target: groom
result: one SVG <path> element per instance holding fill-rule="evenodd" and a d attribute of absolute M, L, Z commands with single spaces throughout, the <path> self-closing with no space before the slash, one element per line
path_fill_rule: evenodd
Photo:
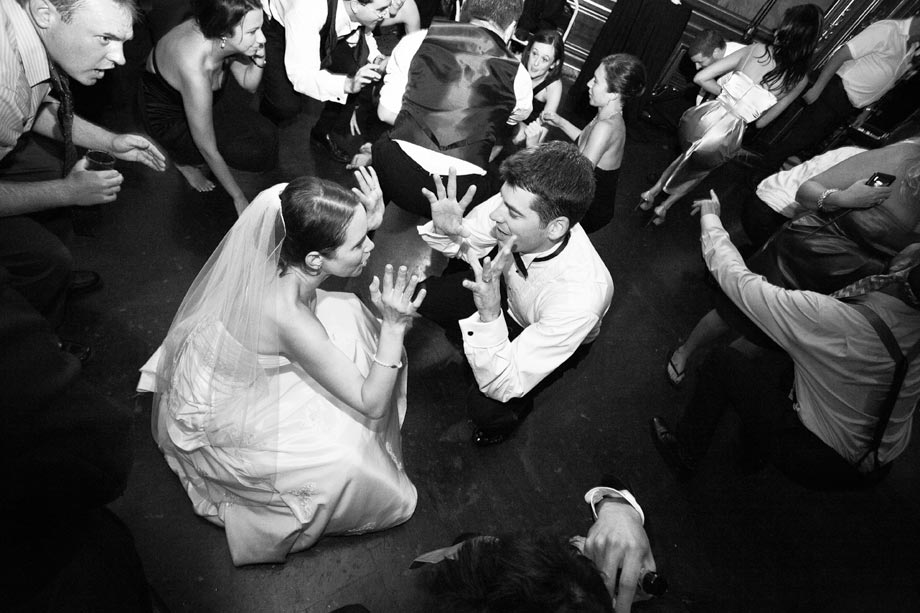
<path fill-rule="evenodd" d="M 451 170 L 446 189 L 435 175 L 436 194 L 423 189 L 431 207 L 432 221 L 418 229 L 420 235 L 432 248 L 469 263 L 473 270 L 425 280 L 428 296 L 418 312 L 456 335 L 459 326 L 464 352 L 476 380 L 467 397 L 468 413 L 475 427 L 471 440 L 481 447 L 505 441 L 532 409 L 535 394 L 580 360 L 598 333 L 614 293 L 611 275 L 579 223 L 594 196 L 593 165 L 572 144 L 554 141 L 518 152 L 503 162 L 499 171 L 503 182 L 500 192 L 463 215 L 476 190 L 470 189 L 458 202 L 455 173 Z"/>

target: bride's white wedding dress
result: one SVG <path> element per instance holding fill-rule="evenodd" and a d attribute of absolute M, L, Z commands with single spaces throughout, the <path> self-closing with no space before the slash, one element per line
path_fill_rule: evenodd
<path fill-rule="evenodd" d="M 287 554 L 311 547 L 323 534 L 354 534 L 392 527 L 409 519 L 416 507 L 417 491 L 404 471 L 399 430 L 406 411 L 406 367 L 402 367 L 385 416 L 372 421 L 331 395 L 300 367 L 279 355 L 269 356 L 254 354 L 226 330 L 224 316 L 186 316 L 183 324 L 174 323 L 166 342 L 143 367 L 139 390 L 156 391 L 153 416 L 154 436 L 171 469 L 178 475 L 198 515 L 224 527 L 234 565 L 284 561 Z M 335 344 L 366 378 L 377 346 L 380 323 L 353 294 L 317 291 L 315 314 Z M 195 308 L 195 313 L 215 310 Z M 187 301 L 194 302 L 192 290 Z"/>

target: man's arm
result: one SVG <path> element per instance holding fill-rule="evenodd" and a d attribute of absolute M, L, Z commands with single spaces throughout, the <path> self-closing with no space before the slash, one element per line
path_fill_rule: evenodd
<path fill-rule="evenodd" d="M 695 202 L 694 209 L 700 211 L 701 219 L 703 256 L 710 270 L 727 296 L 756 324 L 774 341 L 788 351 L 795 347 L 799 339 L 815 328 L 822 325 L 821 309 L 826 314 L 830 303 L 837 303 L 835 299 L 810 291 L 787 290 L 771 284 L 763 277 L 749 270 L 721 222 L 718 200 L 711 191 L 712 198 Z"/>
<path fill-rule="evenodd" d="M 459 322 L 462 333 L 465 353 L 480 390 L 489 397 L 504 402 L 525 395 L 574 353 L 597 324 L 600 315 L 590 308 L 598 299 L 589 288 L 572 283 L 567 287 L 557 286 L 552 289 L 555 295 L 536 298 L 541 312 L 537 321 L 527 326 L 513 341 L 509 340 L 507 327 L 503 316 L 484 322 L 479 312 Z M 518 274 L 512 271 L 507 274 Z"/>
<path fill-rule="evenodd" d="M 806 104 L 811 104 L 818 99 L 831 79 L 845 62 L 853 59 L 853 56 L 848 45 L 844 44 L 827 60 L 813 86 L 804 93 L 803 100 Z"/>
<path fill-rule="evenodd" d="M 163 171 L 166 167 L 166 158 L 147 138 L 133 134 L 116 134 L 75 115 L 73 119 L 73 144 L 90 149 L 101 149 L 109 152 L 119 159 L 141 163 L 157 171 Z M 57 140 L 62 139 L 57 117 L 58 102 L 49 98 L 37 114 L 32 130 L 47 137 Z M 69 202 L 69 204 L 94 204 L 99 202 L 80 202 Z"/>
<path fill-rule="evenodd" d="M 611 596 L 615 596 L 616 613 L 629 613 L 642 571 L 656 571 L 656 565 L 644 527 L 644 513 L 629 490 L 597 486 L 585 494 L 585 501 L 591 505 L 596 520 L 589 530 L 582 551 L 604 575 L 605 583 Z"/>
<path fill-rule="evenodd" d="M 0 181 L 0 217 L 31 213 L 65 206 L 98 204 L 115 201 L 124 177 L 116 170 L 102 171 L 86 171 L 86 160 L 80 160 L 65 178 L 55 180 L 31 182 L 14 182 Z M 83 147 L 108 150 L 121 159 L 141 162 L 157 170 L 165 170 L 165 157 L 145 138 L 135 135 L 118 135 L 75 116 L 73 127 L 74 143 Z M 50 98 L 39 110 L 32 128 L 34 132 L 60 141 L 61 136 L 57 119 L 58 102 Z"/>
<path fill-rule="evenodd" d="M 510 126 L 526 119 L 532 111 L 533 99 L 532 80 L 528 72 L 523 65 L 519 65 L 513 84 L 516 101 L 515 107 L 507 122 Z"/>
<path fill-rule="evenodd" d="M 395 123 L 395 120 L 401 109 L 403 96 L 408 83 L 408 72 L 412 60 L 425 38 L 428 30 L 420 30 L 403 36 L 394 48 L 387 64 L 386 74 L 380 92 L 378 107 L 378 116 L 380 120 L 391 125 Z"/>
<path fill-rule="evenodd" d="M 284 63 L 287 75 L 295 90 L 314 99 L 322 101 L 332 100 L 338 103 L 344 103 L 348 95 L 346 88 L 348 76 L 343 74 L 335 74 L 321 69 L 320 46 L 320 31 L 326 19 L 328 10 L 325 2 L 287 2 L 288 7 L 284 15 L 285 43 Z"/>

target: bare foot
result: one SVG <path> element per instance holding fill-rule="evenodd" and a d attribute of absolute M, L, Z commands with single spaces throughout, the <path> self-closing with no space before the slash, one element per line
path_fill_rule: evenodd
<path fill-rule="evenodd" d="M 215 188 L 215 184 L 206 177 L 200 168 L 193 166 L 176 164 L 176 167 L 185 178 L 192 188 L 200 192 L 207 192 L 211 191 Z"/>

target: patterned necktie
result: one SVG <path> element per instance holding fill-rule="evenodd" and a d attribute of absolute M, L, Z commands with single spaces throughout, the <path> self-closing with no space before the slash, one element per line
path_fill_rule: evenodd
<path fill-rule="evenodd" d="M 74 117 L 73 100 L 68 76 L 62 73 L 55 64 L 50 64 L 50 70 L 52 89 L 52 94 L 58 98 L 59 104 L 57 116 L 62 134 L 64 147 L 64 163 L 62 176 L 66 176 L 77 162 L 78 156 L 73 140 L 73 121 Z"/>
<path fill-rule="evenodd" d="M 860 279 L 831 294 L 830 296 L 841 300 L 867 294 L 881 289 L 902 278 L 902 275 L 894 274 L 877 274 Z"/>

